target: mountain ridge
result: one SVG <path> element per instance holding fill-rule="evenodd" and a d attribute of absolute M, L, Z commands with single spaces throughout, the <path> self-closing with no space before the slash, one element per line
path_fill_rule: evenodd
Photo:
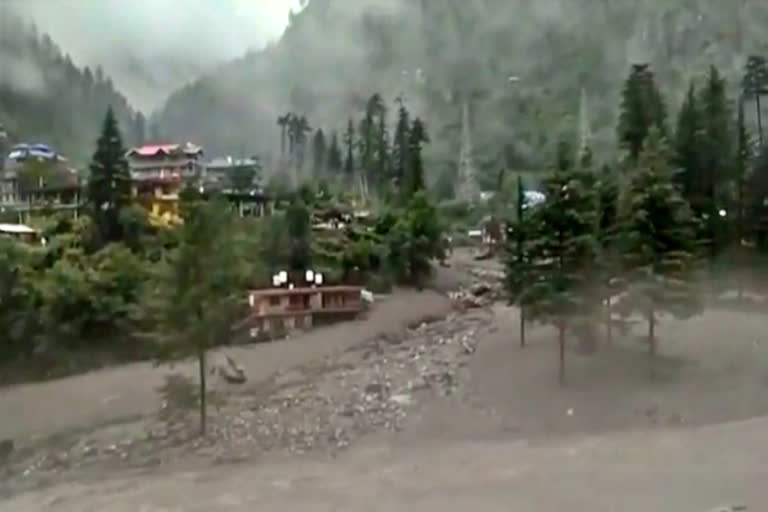
<path fill-rule="evenodd" d="M 135 138 L 137 112 L 114 86 L 111 80 L 100 67 L 95 69 L 77 67 L 66 53 L 62 51 L 48 35 L 39 33 L 34 25 L 28 24 L 9 10 L 0 5 L 0 122 L 8 133 L 10 141 L 42 142 L 52 146 L 81 168 L 87 163 L 94 148 L 100 125 L 109 106 L 115 111 L 127 144 Z"/>
<path fill-rule="evenodd" d="M 359 116 L 364 99 L 378 91 L 390 102 L 403 93 L 411 109 L 424 117 L 435 137 L 430 149 L 431 161 L 457 166 L 462 102 L 471 102 L 473 153 L 482 167 L 540 167 L 552 162 L 557 139 L 576 137 L 581 90 L 586 91 L 595 146 L 602 156 L 615 150 L 616 113 L 621 85 L 632 63 L 649 62 L 674 113 L 690 80 L 715 64 L 734 86 L 748 53 L 768 53 L 762 34 L 768 26 L 768 5 L 746 0 L 726 6 L 714 0 L 673 2 L 585 0 L 540 0 L 534 4 L 520 0 L 476 0 L 408 3 L 393 2 L 383 9 L 371 1 L 310 0 L 305 9 L 294 16 L 280 41 L 264 50 L 230 62 L 170 95 L 156 119 L 166 135 L 181 139 L 198 139 L 215 154 L 273 152 L 279 137 L 275 119 L 287 111 L 305 113 L 314 127 L 341 131 L 349 115 Z"/>

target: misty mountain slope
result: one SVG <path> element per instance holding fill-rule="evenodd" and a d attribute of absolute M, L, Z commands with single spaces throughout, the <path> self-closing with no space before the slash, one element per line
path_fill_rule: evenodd
<path fill-rule="evenodd" d="M 354 0 L 310 0 L 308 7 L 294 16 L 282 39 L 272 47 L 231 63 L 172 95 L 156 119 L 168 137 L 198 139 L 212 153 L 274 152 L 278 140 L 277 117 L 289 110 L 307 114 L 313 127 L 342 130 L 348 115 L 359 116 L 364 98 L 377 91 L 390 101 L 403 92 L 413 110 L 424 116 L 433 135 L 431 162 L 455 165 L 461 128 L 459 112 L 468 103 L 475 158 L 485 169 L 497 168 L 502 163 L 515 167 L 538 167 L 550 162 L 558 137 L 575 138 L 581 90 L 586 93 L 594 145 L 602 154 L 613 149 L 619 91 L 632 62 L 651 62 L 672 111 L 676 109 L 690 78 L 705 72 L 714 63 L 735 85 L 748 53 L 768 53 L 768 41 L 762 36 L 768 28 L 768 3 L 751 0 L 664 0 L 440 0 L 382 2 Z"/>
<path fill-rule="evenodd" d="M 83 164 L 90 157 L 108 106 L 112 104 L 125 131 L 130 131 L 132 111 L 126 99 L 114 88 L 110 79 L 99 69 L 94 72 L 87 68 L 83 70 L 76 67 L 48 36 L 38 34 L 34 27 L 25 24 L 9 11 L 0 6 L 0 124 L 4 125 L 13 140 L 48 143 L 70 158 L 74 163 Z"/>

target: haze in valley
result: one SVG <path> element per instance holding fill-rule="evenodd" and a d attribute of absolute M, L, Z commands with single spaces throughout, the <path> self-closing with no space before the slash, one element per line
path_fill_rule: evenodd
<path fill-rule="evenodd" d="M 19 13 L 31 19 L 41 31 L 47 33 L 78 65 L 101 66 L 133 105 L 145 111 L 151 111 L 159 107 L 172 91 L 219 64 L 240 56 L 250 49 L 257 49 L 278 38 L 287 24 L 290 9 L 299 9 L 299 0 L 139 0 L 79 0 L 75 2 L 43 0 L 9 0 L 10 5 Z"/>

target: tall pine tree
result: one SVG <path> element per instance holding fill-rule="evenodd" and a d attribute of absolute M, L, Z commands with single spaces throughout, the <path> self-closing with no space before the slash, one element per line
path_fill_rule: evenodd
<path fill-rule="evenodd" d="M 639 312 L 648 322 L 648 349 L 651 356 L 657 352 L 656 328 L 659 313 L 668 313 L 681 318 L 694 314 L 699 306 L 694 281 L 697 257 L 696 221 L 688 204 L 682 196 L 673 180 L 669 153 L 657 130 L 652 130 L 629 185 L 627 197 L 628 202 L 622 221 L 622 250 L 624 271 L 629 281 L 627 292 L 622 299 L 623 313 Z"/>
<path fill-rule="evenodd" d="M 408 148 L 409 159 L 408 172 L 405 182 L 405 187 L 401 190 L 403 197 L 406 201 L 410 200 L 418 191 L 424 190 L 426 185 L 424 173 L 424 168 L 422 154 L 422 149 L 424 144 L 429 143 L 429 139 L 425 125 L 420 118 L 415 118 L 410 129 Z"/>
<path fill-rule="evenodd" d="M 315 133 L 312 141 L 313 161 L 313 175 L 317 177 L 324 173 L 326 169 L 327 159 L 327 154 L 328 150 L 325 135 L 322 129 L 318 128 Z"/>
<path fill-rule="evenodd" d="M 519 307 L 519 330 L 520 346 L 525 347 L 525 310 L 529 300 L 529 286 L 531 282 L 531 267 L 529 238 L 531 233 L 535 234 L 525 203 L 525 194 L 522 177 L 518 175 L 517 179 L 515 208 L 516 214 L 512 222 L 507 223 L 506 268 L 506 287 L 510 303 Z"/>
<path fill-rule="evenodd" d="M 402 98 L 398 98 L 398 118 L 394 134 L 392 152 L 393 180 L 397 187 L 402 187 L 404 184 L 404 179 L 408 175 L 409 159 L 410 121 L 410 116 L 408 111 Z"/>
<path fill-rule="evenodd" d="M 107 111 L 90 167 L 87 195 L 95 225 L 98 231 L 100 245 L 120 240 L 122 236 L 122 231 L 120 223 L 120 211 L 131 203 L 131 188 L 130 175 L 120 132 L 111 106 Z"/>
<path fill-rule="evenodd" d="M 745 96 L 755 100 L 756 115 L 758 124 L 758 132 L 760 147 L 764 143 L 762 121 L 761 96 L 768 94 L 768 63 L 765 57 L 760 55 L 752 55 L 748 57 L 742 82 L 742 91 Z"/>
<path fill-rule="evenodd" d="M 681 190 L 687 200 L 693 204 L 695 197 L 700 195 L 701 184 L 699 177 L 702 173 L 701 150 L 703 130 L 701 116 L 699 109 L 697 91 L 695 85 L 692 81 L 678 115 L 674 141 L 674 150 L 673 161 L 678 170 L 674 180 L 681 186 Z"/>
<path fill-rule="evenodd" d="M 744 102 L 741 98 L 738 103 L 734 168 L 734 177 L 736 182 L 735 215 L 735 227 L 737 258 L 738 267 L 742 267 L 744 263 L 744 244 L 748 233 L 745 225 L 747 208 L 746 187 L 747 173 L 750 166 L 751 156 L 751 144 L 750 135 L 746 128 L 744 106 Z M 738 297 L 740 301 L 743 295 L 743 280 L 740 276 L 737 283 Z"/>
<path fill-rule="evenodd" d="M 526 289 L 525 311 L 528 319 L 554 325 L 558 331 L 559 379 L 562 385 L 565 381 L 565 364 L 566 330 L 582 327 L 585 318 L 591 318 L 597 306 L 595 295 L 594 262 L 598 254 L 598 245 L 595 237 L 596 213 L 596 200 L 594 187 L 587 187 L 578 170 L 558 170 L 544 181 L 545 202 L 530 210 L 526 233 L 526 252 L 529 280 Z"/>
<path fill-rule="evenodd" d="M 355 151 L 356 139 L 354 121 L 350 118 L 348 121 L 347 129 L 344 135 L 344 141 L 346 152 L 344 162 L 344 174 L 348 184 L 353 186 L 354 180 L 355 168 L 356 164 L 355 159 Z"/>
<path fill-rule="evenodd" d="M 329 172 L 335 177 L 338 177 L 343 167 L 343 160 L 342 153 L 338 138 L 338 134 L 334 131 L 332 135 L 330 144 L 328 148 L 328 156 L 326 166 Z"/>
<path fill-rule="evenodd" d="M 655 127 L 662 135 L 666 137 L 666 107 L 660 92 L 656 84 L 654 75 L 648 64 L 634 64 L 622 90 L 618 131 L 618 138 L 620 142 L 628 151 L 632 161 L 636 161 L 641 151 L 645 140 L 651 128 Z"/>
<path fill-rule="evenodd" d="M 706 83 L 700 92 L 699 102 L 702 120 L 701 159 L 703 172 L 697 177 L 702 186 L 701 195 L 690 202 L 694 213 L 703 220 L 702 227 L 709 246 L 712 261 L 729 242 L 726 219 L 719 214 L 728 204 L 728 191 L 726 187 L 730 182 L 732 175 L 732 163 L 733 150 L 731 129 L 732 119 L 726 95 L 726 82 L 713 65 L 709 71 Z"/>

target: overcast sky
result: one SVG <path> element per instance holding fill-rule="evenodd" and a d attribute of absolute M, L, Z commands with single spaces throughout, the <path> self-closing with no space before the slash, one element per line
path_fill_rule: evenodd
<path fill-rule="evenodd" d="M 2 0 L 16 5 L 18 11 L 31 17 L 42 31 L 47 33 L 80 65 L 102 65 L 135 104 L 146 110 L 156 107 L 171 90 L 221 61 L 239 57 L 249 49 L 259 47 L 278 38 L 287 24 L 289 10 L 298 8 L 298 0 Z M 137 77 L 135 62 L 147 67 L 147 77 Z"/>

